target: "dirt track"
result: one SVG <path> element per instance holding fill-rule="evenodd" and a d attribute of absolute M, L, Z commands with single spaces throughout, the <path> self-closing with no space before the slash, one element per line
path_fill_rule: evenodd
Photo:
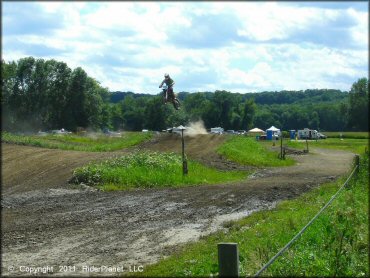
<path fill-rule="evenodd" d="M 173 247 L 181 243 L 193 240 L 220 228 L 222 222 L 246 215 L 252 211 L 269 208 L 281 200 L 294 197 L 324 182 L 333 180 L 349 171 L 354 154 L 346 152 L 315 149 L 309 155 L 293 156 L 299 162 L 293 167 L 259 169 L 248 179 L 237 183 L 172 189 L 139 190 L 122 192 L 104 192 L 68 185 L 66 181 L 70 178 L 73 169 L 92 160 L 101 159 L 121 153 L 91 153 L 43 149 L 31 147 L 2 144 L 2 275 L 29 275 L 22 266 L 44 267 L 53 266 L 54 275 L 106 275 L 118 273 L 103 272 L 95 273 L 83 271 L 82 266 L 107 266 L 116 267 L 118 272 L 128 274 L 130 270 L 152 263 L 170 254 Z M 224 160 L 214 152 L 215 147 L 224 140 L 224 136 L 212 135 L 204 135 L 193 138 L 186 138 L 187 156 L 224 170 L 238 168 L 246 168 Z M 157 138 L 139 148 L 164 151 L 181 151 L 180 137 L 174 135 L 165 135 Z M 59 266 L 75 266 L 75 272 L 60 272 Z"/>

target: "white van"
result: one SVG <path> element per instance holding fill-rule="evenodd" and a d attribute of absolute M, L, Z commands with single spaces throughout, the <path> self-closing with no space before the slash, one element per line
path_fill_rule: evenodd
<path fill-rule="evenodd" d="M 224 129 L 220 127 L 214 127 L 216 128 L 211 128 L 211 133 L 218 134 L 223 134 L 224 133 Z"/>

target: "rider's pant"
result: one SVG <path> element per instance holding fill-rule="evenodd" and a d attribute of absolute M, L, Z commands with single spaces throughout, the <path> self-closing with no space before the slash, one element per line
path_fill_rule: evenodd
<path fill-rule="evenodd" d="M 173 90 L 172 86 L 171 88 L 170 86 L 167 90 L 167 96 L 168 100 L 174 100 L 175 96 Z"/>

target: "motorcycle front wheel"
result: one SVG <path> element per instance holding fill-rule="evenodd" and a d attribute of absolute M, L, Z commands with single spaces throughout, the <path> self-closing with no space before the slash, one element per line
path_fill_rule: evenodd
<path fill-rule="evenodd" d="M 176 110 L 179 110 L 180 106 L 180 103 L 178 99 L 176 97 L 173 102 L 173 105 Z"/>

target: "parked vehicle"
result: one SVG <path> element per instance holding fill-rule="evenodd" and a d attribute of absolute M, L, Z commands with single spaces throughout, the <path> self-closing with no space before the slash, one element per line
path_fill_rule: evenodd
<path fill-rule="evenodd" d="M 54 134 L 70 134 L 73 132 L 68 131 L 63 128 L 59 130 L 52 130 L 51 133 Z"/>
<path fill-rule="evenodd" d="M 233 130 L 227 130 L 226 133 L 229 134 L 235 134 L 237 133 Z"/>
<path fill-rule="evenodd" d="M 164 131 L 166 132 L 171 133 L 176 133 L 181 134 L 181 129 L 180 129 L 177 127 L 171 127 L 173 128 L 168 128 Z"/>
<path fill-rule="evenodd" d="M 105 128 L 103 131 L 104 134 L 108 136 L 115 137 L 120 137 L 121 135 L 121 133 L 119 132 L 115 132 L 108 130 L 110 129 Z"/>
<path fill-rule="evenodd" d="M 298 139 L 319 139 L 319 138 L 317 130 L 312 130 L 308 128 L 304 128 L 303 130 L 298 130 Z"/>
<path fill-rule="evenodd" d="M 327 136 L 321 133 L 318 133 L 318 138 L 321 139 L 326 139 L 327 137 Z"/>
<path fill-rule="evenodd" d="M 223 134 L 224 133 L 224 129 L 220 127 L 214 127 L 216 128 L 211 128 L 211 131 L 210 132 L 214 134 Z"/>

